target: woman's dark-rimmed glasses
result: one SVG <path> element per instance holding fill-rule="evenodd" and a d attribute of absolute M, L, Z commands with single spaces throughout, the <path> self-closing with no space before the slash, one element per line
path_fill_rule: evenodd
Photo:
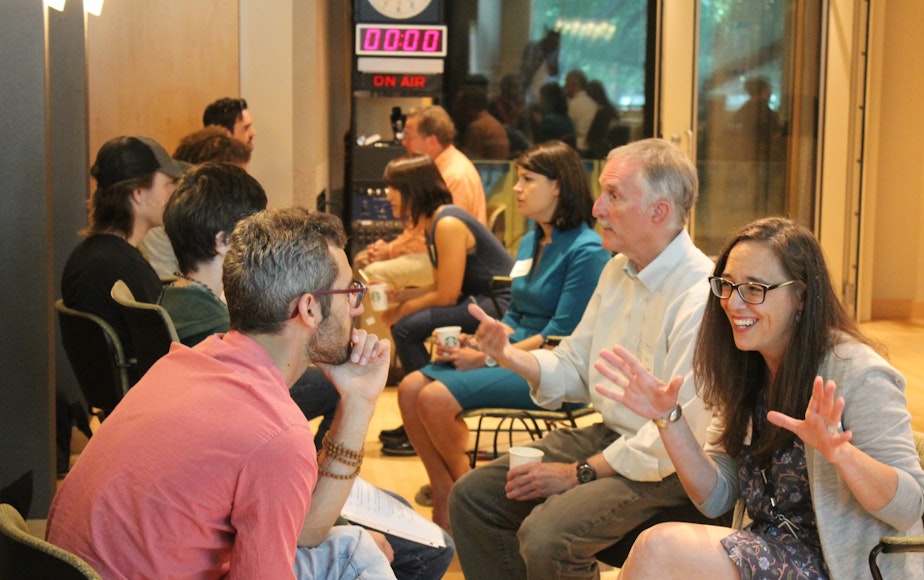
<path fill-rule="evenodd" d="M 783 282 L 778 284 L 770 285 L 752 282 L 748 282 L 736 284 L 717 276 L 711 276 L 709 279 L 710 287 L 713 294 L 720 299 L 727 299 L 731 297 L 731 293 L 736 290 L 743 301 L 750 304 L 758 305 L 763 303 L 766 297 L 766 293 L 772 290 L 794 284 L 794 280 Z"/>

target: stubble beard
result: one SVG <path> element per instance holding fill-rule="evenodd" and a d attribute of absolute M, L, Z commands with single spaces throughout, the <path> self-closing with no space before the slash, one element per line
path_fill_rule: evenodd
<path fill-rule="evenodd" d="M 319 326 L 318 330 L 305 347 L 306 355 L 313 363 L 323 363 L 335 365 L 343 364 L 349 360 L 351 348 L 350 341 L 351 329 L 346 327 L 329 314 Z"/>

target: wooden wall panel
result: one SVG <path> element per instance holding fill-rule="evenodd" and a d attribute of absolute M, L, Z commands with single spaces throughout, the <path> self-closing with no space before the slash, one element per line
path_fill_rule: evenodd
<path fill-rule="evenodd" d="M 107 140 L 118 135 L 146 135 L 156 139 L 171 153 L 185 134 L 201 128 L 202 113 L 206 105 L 219 97 L 239 97 L 240 85 L 239 34 L 239 5 L 237 0 L 106 0 L 100 17 L 87 16 L 87 55 L 89 106 L 89 139 L 91 162 L 99 148 Z"/>

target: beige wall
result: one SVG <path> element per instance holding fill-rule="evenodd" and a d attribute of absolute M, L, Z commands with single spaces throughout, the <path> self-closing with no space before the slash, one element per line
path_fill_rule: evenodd
<path fill-rule="evenodd" d="M 87 64 L 89 119 L 89 148 L 91 160 L 104 142 L 119 135 L 144 135 L 152 137 L 172 152 L 182 136 L 202 127 L 202 114 L 206 105 L 220 97 L 237 96 L 239 91 L 238 60 L 238 8 L 236 0 L 106 0 L 101 17 L 87 16 Z"/>
<path fill-rule="evenodd" d="M 924 144 L 924 115 L 920 97 L 924 92 L 924 36 L 924 3 L 919 0 L 887 0 L 872 3 L 869 90 L 869 113 L 867 131 L 867 159 L 864 212 L 869 214 L 871 229 L 863 238 L 863 257 L 871 262 L 871 268 L 865 268 L 872 299 L 869 312 L 871 319 L 924 317 Z"/>

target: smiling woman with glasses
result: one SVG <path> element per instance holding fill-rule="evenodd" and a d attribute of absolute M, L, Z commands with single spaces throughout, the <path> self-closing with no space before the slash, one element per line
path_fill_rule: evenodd
<path fill-rule="evenodd" d="M 735 507 L 738 526 L 745 512 L 751 523 L 740 529 L 674 523 L 652 527 L 639 537 L 622 569 L 622 578 L 679 577 L 690 569 L 708 569 L 717 578 L 782 577 L 789 573 L 808 578 L 858 578 L 866 568 L 866 552 L 884 535 L 921 535 L 924 509 L 924 476 L 913 441 L 902 376 L 879 354 L 844 308 L 832 286 L 821 248 L 811 231 L 785 218 L 766 218 L 744 227 L 724 249 L 709 280 L 712 293 L 720 299 L 707 302 L 693 359 L 694 377 L 704 403 L 716 413 L 705 450 L 700 448 L 675 401 L 681 380 L 653 376 L 633 357 L 618 347 L 601 355 L 600 372 L 621 388 L 617 391 L 599 387 L 600 392 L 657 423 L 665 447 L 690 498 L 706 516 L 715 517 Z M 920 561 L 897 553 L 883 563 L 891 568 L 884 577 L 920 577 Z M 733 282 L 728 280 L 788 280 L 781 283 Z"/>
<path fill-rule="evenodd" d="M 763 303 L 766 297 L 766 293 L 772 290 L 792 285 L 796 282 L 792 280 L 773 285 L 751 282 L 736 284 L 717 276 L 710 276 L 709 280 L 712 292 L 717 297 L 724 300 L 730 298 L 732 291 L 737 290 L 741 299 L 750 304 L 758 305 Z"/>

